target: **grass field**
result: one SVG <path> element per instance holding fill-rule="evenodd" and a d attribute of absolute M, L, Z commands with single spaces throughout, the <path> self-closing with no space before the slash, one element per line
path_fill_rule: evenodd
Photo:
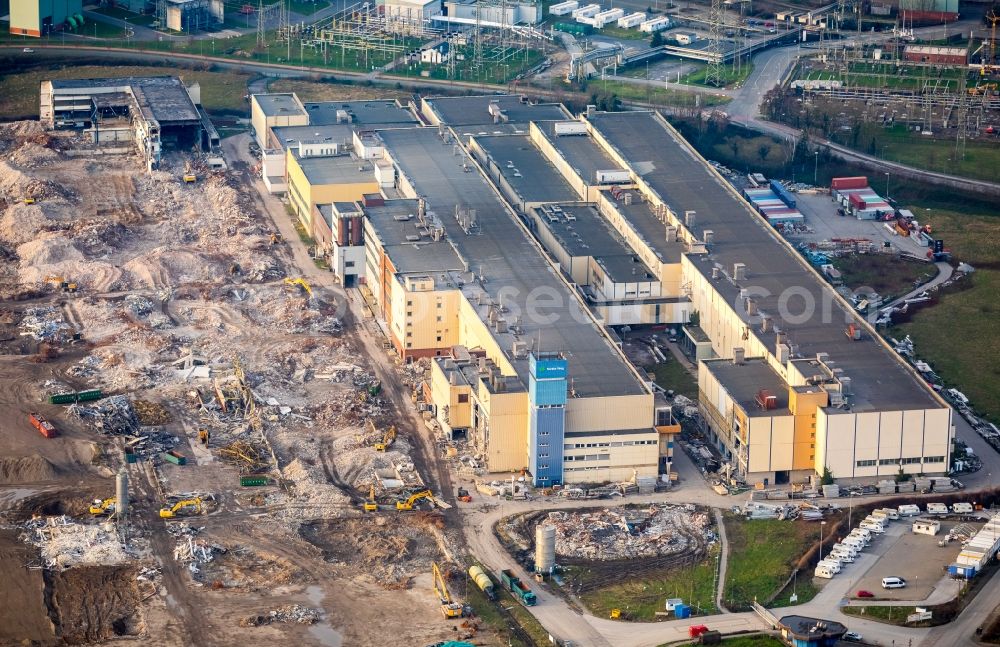
<path fill-rule="evenodd" d="M 246 104 L 242 98 L 246 91 L 247 75 L 229 72 L 209 72 L 167 67 L 141 66 L 78 66 L 59 69 L 38 69 L 18 72 L 0 76 L 0 118 L 6 119 L 25 118 L 38 118 L 38 90 L 40 82 L 45 79 L 139 76 L 144 75 L 180 75 L 187 84 L 198 82 L 201 86 L 202 103 L 209 112 L 246 112 Z"/>
<path fill-rule="evenodd" d="M 819 538 L 819 525 L 801 521 L 761 520 L 748 521 L 727 512 L 724 519 L 729 547 L 729 552 L 724 599 L 731 610 L 740 610 L 748 606 L 755 598 L 762 604 L 782 587 L 798 561 Z"/>
<path fill-rule="evenodd" d="M 283 93 L 295 92 L 303 102 L 330 101 L 349 101 L 383 99 L 408 99 L 412 94 L 404 90 L 397 90 L 382 86 L 374 86 L 327 82 L 309 81 L 294 79 L 274 79 L 268 85 L 268 92 Z"/>
<path fill-rule="evenodd" d="M 938 274 L 935 266 L 929 263 L 906 260 L 890 254 L 867 254 L 838 258 L 832 261 L 836 268 L 842 272 L 844 284 L 853 289 L 865 287 L 875 290 L 884 300 L 888 297 L 898 297 L 912 290 L 917 283 L 922 283 Z"/>
<path fill-rule="evenodd" d="M 490 63 L 478 69 L 474 66 L 474 48 L 470 46 L 456 47 L 459 58 L 455 60 L 453 73 L 448 64 L 431 64 L 415 62 L 399 65 L 393 69 L 393 73 L 409 76 L 425 76 L 429 78 L 502 84 L 509 82 L 523 72 L 530 69 L 539 63 L 543 57 L 542 50 L 528 49 L 524 54 L 516 56 L 503 63 Z"/>
<path fill-rule="evenodd" d="M 753 64 L 745 64 L 738 71 L 733 69 L 731 65 L 723 66 L 722 71 L 722 76 L 723 86 L 728 87 L 741 83 L 753 72 Z M 708 85 L 706 82 L 707 66 L 703 66 L 694 72 L 681 77 L 681 82 L 685 84 L 704 86 Z"/>
<path fill-rule="evenodd" d="M 859 140 L 867 145 L 874 139 L 874 149 L 878 155 L 888 160 L 930 170 L 1000 183 L 1000 141 L 967 141 L 964 158 L 956 156 L 954 139 L 940 140 L 916 134 L 902 126 L 895 126 L 888 129 L 876 124 L 863 125 Z"/>
<path fill-rule="evenodd" d="M 697 382 L 682 364 L 672 356 L 668 354 L 666 362 L 660 363 L 648 368 L 655 374 L 655 382 L 663 388 L 685 396 L 694 400 L 698 398 Z"/>
<path fill-rule="evenodd" d="M 925 211 L 914 208 L 924 222 L 932 225 L 935 237 L 940 236 L 951 250 L 955 260 L 965 261 L 977 268 L 971 278 L 971 288 L 943 294 L 935 306 L 917 311 L 909 322 L 896 327 L 889 333 L 896 338 L 909 334 L 914 339 L 917 354 L 931 365 L 944 381 L 964 391 L 976 409 L 996 422 L 1000 422 L 1000 367 L 995 360 L 1000 354 L 1000 338 L 997 334 L 997 318 L 1000 308 L 995 298 L 1000 290 L 1000 216 L 986 216 L 965 212 L 952 212 L 936 209 Z"/>
<path fill-rule="evenodd" d="M 319 11 L 328 7 L 330 3 L 326 0 L 317 0 L 313 1 L 303 0 L 290 0 L 288 3 L 288 11 L 294 13 L 304 16 L 310 16 Z"/>
<path fill-rule="evenodd" d="M 658 571 L 652 571 L 639 576 L 631 576 L 583 593 L 579 597 L 591 614 L 597 617 L 608 618 L 613 608 L 621 609 L 623 618 L 633 621 L 657 621 L 656 611 L 664 611 L 666 598 L 680 597 L 686 602 L 707 615 L 715 612 L 714 591 L 716 559 L 714 555 L 699 563 Z M 568 568 L 564 578 L 573 589 L 580 584 L 586 586 L 595 573 L 585 567 L 574 566 Z"/>
<path fill-rule="evenodd" d="M 720 95 L 701 94 L 676 90 L 669 90 L 658 86 L 609 80 L 591 79 L 586 86 L 586 92 L 610 95 L 617 95 L 620 100 L 642 102 L 657 105 L 691 107 L 720 105 L 729 101 L 728 97 Z"/>

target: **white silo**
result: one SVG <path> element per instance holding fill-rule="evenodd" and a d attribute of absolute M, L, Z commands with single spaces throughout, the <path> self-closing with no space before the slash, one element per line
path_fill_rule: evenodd
<path fill-rule="evenodd" d="M 128 483 L 128 477 L 124 467 L 117 473 L 116 480 L 116 492 L 115 515 L 119 520 L 124 519 L 127 514 L 129 502 Z"/>
<path fill-rule="evenodd" d="M 546 574 L 551 573 L 555 565 L 555 556 L 556 530 L 554 526 L 539 524 L 536 528 L 536 547 L 535 568 L 536 572 Z"/>

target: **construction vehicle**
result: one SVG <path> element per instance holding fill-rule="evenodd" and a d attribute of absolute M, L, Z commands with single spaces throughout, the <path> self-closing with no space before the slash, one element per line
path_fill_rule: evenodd
<path fill-rule="evenodd" d="M 621 608 L 614 608 L 610 610 L 609 618 L 614 620 L 621 619 L 622 613 Z"/>
<path fill-rule="evenodd" d="M 302 278 L 290 278 L 286 277 L 284 280 L 285 284 L 293 286 L 297 286 L 306 294 L 307 294 L 311 299 L 313 295 L 310 284 L 304 279 Z"/>
<path fill-rule="evenodd" d="M 395 440 L 397 435 L 397 431 L 395 426 L 391 425 L 386 431 L 381 441 L 374 444 L 374 450 L 381 452 L 385 452 L 392 445 Z"/>
<path fill-rule="evenodd" d="M 434 500 L 433 493 L 429 490 L 422 490 L 411 495 L 404 501 L 396 501 L 396 510 L 413 510 L 414 505 L 420 500 L 425 498 L 429 499 L 433 504 Z"/>
<path fill-rule="evenodd" d="M 483 592 L 491 601 L 495 601 L 496 597 L 495 590 L 493 582 L 481 567 L 477 565 L 472 565 L 468 571 L 468 575 L 472 580 Z"/>
<path fill-rule="evenodd" d="M 457 497 L 458 501 L 466 503 L 471 503 L 472 498 L 468 490 L 460 486 L 457 490 Z"/>
<path fill-rule="evenodd" d="M 500 574 L 501 581 L 506 589 L 519 601 L 526 606 L 533 606 L 537 603 L 537 599 L 534 593 L 523 583 L 516 577 L 512 571 L 508 569 L 503 569 Z"/>
<path fill-rule="evenodd" d="M 31 197 L 27 197 L 23 199 L 23 203 L 26 205 L 31 205 L 35 203 L 36 202 L 35 198 Z"/>
<path fill-rule="evenodd" d="M 270 241 L 271 245 L 276 245 L 282 242 L 282 238 L 281 234 L 273 231 L 270 235 Z"/>
<path fill-rule="evenodd" d="M 199 440 L 202 445 L 207 447 L 210 437 L 210 435 L 208 431 L 204 429 L 200 429 L 198 433 Z"/>
<path fill-rule="evenodd" d="M 378 506 L 375 495 L 375 486 L 373 482 L 370 487 L 368 498 L 363 504 L 364 511 L 369 512 L 374 511 L 378 511 Z"/>
<path fill-rule="evenodd" d="M 432 562 L 433 584 L 434 589 L 439 598 L 441 610 L 445 618 L 450 619 L 455 618 L 459 618 L 463 616 L 463 608 L 461 604 L 452 600 L 445 581 L 436 562 Z"/>
<path fill-rule="evenodd" d="M 90 514 L 97 515 L 113 514 L 115 510 L 116 497 L 112 497 L 101 500 L 102 499 L 95 499 L 93 503 L 89 508 Z"/>
<path fill-rule="evenodd" d="M 171 506 L 166 506 L 160 509 L 159 514 L 160 518 L 173 518 L 177 517 L 179 512 L 188 508 L 193 508 L 196 515 L 202 513 L 202 500 L 198 497 L 190 499 L 184 499 L 179 501 Z"/>
<path fill-rule="evenodd" d="M 54 275 L 47 275 L 44 280 L 48 283 L 51 283 L 59 287 L 63 291 L 73 293 L 77 292 L 79 286 L 74 282 L 68 281 L 65 277 Z"/>
<path fill-rule="evenodd" d="M 182 177 L 184 183 L 194 183 L 197 181 L 197 177 L 192 171 L 191 166 L 189 161 L 185 165 L 184 173 Z"/>

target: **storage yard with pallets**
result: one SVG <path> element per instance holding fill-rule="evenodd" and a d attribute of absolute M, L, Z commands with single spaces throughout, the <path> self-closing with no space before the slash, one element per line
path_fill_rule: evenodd
<path fill-rule="evenodd" d="M 393 504 L 426 487 L 426 448 L 414 442 L 416 419 L 405 388 L 419 378 L 422 366 L 394 368 L 383 353 L 377 370 L 352 329 L 350 308 L 322 288 L 303 289 L 284 280 L 299 275 L 289 245 L 272 241 L 273 223 L 263 214 L 245 168 L 212 172 L 187 155 L 166 156 L 160 169 L 144 174 L 135 155 L 99 156 L 72 133 L 43 131 L 36 122 L 0 125 L 0 411 L 7 423 L 0 441 L 0 483 L 18 485 L 4 492 L 7 525 L 0 535 L 7 601 L 0 615 L 0 643 L 66 644 L 134 637 L 149 645 L 298 643 L 332 645 L 384 644 L 370 625 L 408 645 L 455 635 L 438 617 L 429 580 L 431 561 L 450 561 L 444 519 L 431 496 L 404 513 Z M 382 607 L 399 602 L 400 588 L 412 612 L 397 620 Z M 361 508 L 372 486 L 381 509 L 374 514 Z M 115 499 L 117 472 L 127 481 L 126 503 Z M 388 447 L 376 449 L 390 425 L 399 431 Z M 382 390 L 378 369 L 400 388 Z M 187 162 L 192 162 L 196 182 L 183 182 Z M 121 520 L 115 507 L 131 510 Z"/>

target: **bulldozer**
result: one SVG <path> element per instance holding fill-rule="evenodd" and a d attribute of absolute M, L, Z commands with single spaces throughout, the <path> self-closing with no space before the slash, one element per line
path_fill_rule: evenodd
<path fill-rule="evenodd" d="M 462 604 L 454 601 L 451 597 L 444 578 L 436 562 L 432 562 L 433 585 L 434 589 L 439 599 L 441 611 L 446 619 L 460 618 L 464 615 Z"/>
<path fill-rule="evenodd" d="M 201 514 L 202 510 L 202 499 L 197 497 L 190 499 L 184 499 L 179 501 L 171 506 L 166 506 L 160 509 L 159 514 L 160 517 L 166 519 L 177 517 L 179 512 L 188 508 L 194 508 L 196 514 Z"/>
<path fill-rule="evenodd" d="M 93 503 L 89 508 L 89 513 L 96 516 L 103 515 L 109 515 L 115 513 L 116 497 L 110 497 L 105 499 L 95 499 Z"/>
<path fill-rule="evenodd" d="M 64 292 L 73 293 L 78 292 L 78 287 L 77 283 L 69 281 L 64 276 L 52 275 L 47 275 L 44 280 L 48 283 L 51 283 L 55 285 Z"/>
<path fill-rule="evenodd" d="M 416 503 L 421 499 L 428 498 L 433 504 L 434 500 L 433 493 L 429 490 L 422 490 L 411 495 L 404 501 L 396 501 L 396 510 L 413 510 Z"/>

